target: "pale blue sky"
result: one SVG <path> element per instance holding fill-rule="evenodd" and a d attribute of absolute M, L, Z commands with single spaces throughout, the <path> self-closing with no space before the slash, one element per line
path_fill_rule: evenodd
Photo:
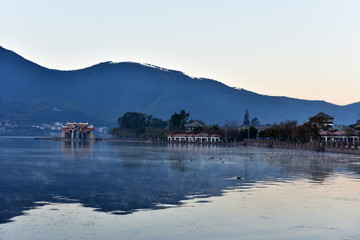
<path fill-rule="evenodd" d="M 263 94 L 286 96 L 307 99 L 318 99 L 340 104 L 346 104 L 360 101 L 360 1 L 306 0 L 293 1 L 289 0 L 205 1 L 162 1 L 158 0 L 148 1 L 92 1 L 14 0 L 8 1 L 0 0 L 0 45 L 17 53 L 28 59 L 46 67 L 66 70 L 83 68 L 105 61 L 132 61 L 152 64 L 181 71 L 191 76 L 212 78 L 233 87 L 242 88 Z"/>

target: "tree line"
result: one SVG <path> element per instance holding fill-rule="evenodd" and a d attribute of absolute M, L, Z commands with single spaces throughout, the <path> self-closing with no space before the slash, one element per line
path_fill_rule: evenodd
<path fill-rule="evenodd" d="M 126 112 L 123 116 L 118 118 L 118 127 L 112 128 L 109 132 L 109 134 L 115 137 L 132 138 L 142 138 L 146 139 L 149 138 L 153 139 L 162 138 L 168 125 L 168 121 L 163 121 L 162 119 L 154 117 L 151 114 L 149 115 L 137 112 Z"/>
<path fill-rule="evenodd" d="M 186 113 L 185 110 L 181 110 L 179 113 L 175 113 L 171 116 L 169 120 L 164 120 L 143 113 L 135 112 L 126 112 L 123 116 L 118 118 L 118 127 L 112 128 L 109 132 L 109 134 L 115 137 L 131 138 L 152 139 L 164 139 L 168 130 L 184 130 L 189 117 L 191 113 Z"/>
<path fill-rule="evenodd" d="M 202 120 L 195 120 L 205 126 L 196 128 L 191 133 L 198 133 L 203 132 L 211 134 L 219 134 L 225 142 L 232 142 L 241 141 L 248 138 L 261 138 L 276 139 L 282 141 L 286 141 L 307 142 L 311 139 L 316 140 L 320 139 L 319 130 L 326 130 L 330 127 L 323 124 L 321 119 L 314 119 L 303 124 L 299 125 L 297 121 L 291 120 L 283 121 L 278 124 L 271 125 L 263 130 L 258 130 L 260 122 L 256 116 L 250 120 L 248 109 L 246 110 L 242 124 L 238 124 L 237 120 L 233 120 L 227 123 L 221 128 L 216 124 L 206 126 Z M 171 133 L 185 133 L 185 124 L 193 122 L 193 118 L 189 120 L 190 114 L 183 110 L 178 113 L 176 112 L 170 116 L 170 120 L 163 120 L 143 113 L 135 112 L 128 112 L 118 118 L 118 126 L 111 129 L 109 134 L 115 137 L 122 138 L 134 138 L 147 139 L 162 140 L 166 139 L 166 134 Z"/>
<path fill-rule="evenodd" d="M 282 141 L 304 142 L 308 142 L 310 139 L 315 140 L 321 140 L 320 131 L 323 130 L 327 130 L 331 127 L 325 124 L 319 119 L 314 119 L 305 123 L 300 125 L 295 120 L 291 120 L 283 121 L 278 124 L 274 124 L 273 126 L 266 129 L 260 132 L 258 136 L 260 138 L 265 138 L 276 139 Z"/>
<path fill-rule="evenodd" d="M 182 109 L 179 113 L 175 112 L 171 115 L 169 120 L 163 120 L 144 113 L 134 112 L 128 112 L 118 118 L 118 127 L 112 128 L 109 132 L 110 135 L 119 138 L 133 138 L 148 139 L 161 140 L 166 139 L 166 133 L 184 133 L 186 124 L 196 121 L 192 119 L 188 120 L 191 114 Z M 256 127 L 250 126 L 250 130 L 239 130 L 239 125 L 236 120 L 231 121 L 226 124 L 224 128 L 220 128 L 219 124 L 212 124 L 207 126 L 202 120 L 195 120 L 204 126 L 202 127 L 198 127 L 192 130 L 194 134 L 202 132 L 220 135 L 225 141 L 240 141 L 246 138 L 256 138 L 258 133 Z M 249 113 L 247 109 L 244 116 L 243 125 L 259 125 L 258 118 L 253 118 L 250 122 L 249 117 Z"/>

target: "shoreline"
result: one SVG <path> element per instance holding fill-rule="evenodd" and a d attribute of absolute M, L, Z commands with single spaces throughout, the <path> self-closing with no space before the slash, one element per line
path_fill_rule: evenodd
<path fill-rule="evenodd" d="M 319 152 L 327 152 L 332 153 L 347 154 L 360 155 L 360 147 L 357 145 L 353 145 L 344 142 L 340 143 L 336 143 L 314 142 L 303 143 L 283 142 L 274 140 L 260 139 L 245 139 L 244 141 L 233 143 L 225 143 L 221 142 L 219 143 L 197 142 L 172 142 L 160 140 L 147 140 L 135 139 L 113 138 L 105 138 L 83 139 L 66 139 L 58 137 L 36 137 L 33 139 L 40 140 L 47 140 L 58 141 L 75 142 L 98 141 L 120 142 L 129 143 L 161 144 L 171 143 L 176 144 L 186 144 L 222 146 L 232 147 L 239 146 L 252 146 L 266 148 L 291 149 L 310 151 Z"/>
<path fill-rule="evenodd" d="M 281 142 L 281 141 L 261 139 L 247 139 L 244 144 L 248 146 L 253 146 L 273 148 L 287 149 L 308 150 L 306 151 L 325 152 L 332 153 L 347 154 L 360 155 L 360 148 L 357 144 L 353 144 L 342 142 L 325 142 L 323 141 L 319 142 L 317 141 L 305 143 Z"/>

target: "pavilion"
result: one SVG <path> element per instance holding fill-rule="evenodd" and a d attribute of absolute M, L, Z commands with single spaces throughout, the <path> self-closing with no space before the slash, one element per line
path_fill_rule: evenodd
<path fill-rule="evenodd" d="M 91 125 L 88 123 L 78 123 L 74 122 L 72 123 L 66 123 L 66 125 L 61 127 L 62 132 L 61 137 L 61 138 L 70 139 L 94 139 L 93 133 L 92 132 L 95 128 Z"/>
<path fill-rule="evenodd" d="M 310 122 L 314 123 L 318 125 L 322 125 L 326 127 L 332 127 L 333 125 L 333 123 L 334 117 L 331 116 L 323 112 L 321 112 L 316 115 L 310 118 L 309 121 Z"/>

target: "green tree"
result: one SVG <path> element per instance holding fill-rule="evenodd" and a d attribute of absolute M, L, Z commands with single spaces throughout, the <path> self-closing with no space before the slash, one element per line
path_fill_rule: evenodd
<path fill-rule="evenodd" d="M 253 125 L 259 125 L 260 123 L 260 122 L 257 117 L 253 118 L 251 121 L 251 125 L 255 126 Z"/>
<path fill-rule="evenodd" d="M 249 138 L 255 139 L 256 137 L 257 139 L 258 133 L 258 129 L 253 126 L 250 126 L 249 131 Z"/>
<path fill-rule="evenodd" d="M 163 129 L 167 128 L 168 124 L 168 121 L 163 121 L 162 119 L 158 118 L 154 117 L 156 118 L 152 118 L 150 124 L 147 126 L 149 126 L 156 129 Z"/>
<path fill-rule="evenodd" d="M 279 135 L 278 129 L 275 127 L 271 127 L 269 128 L 268 128 L 259 132 L 259 138 L 270 138 L 277 139 Z"/>
<path fill-rule="evenodd" d="M 165 140 L 166 138 L 166 133 L 167 131 L 165 129 L 157 128 L 146 127 L 144 130 L 144 132 L 139 136 L 143 139 L 148 139 L 161 140 Z"/>
<path fill-rule="evenodd" d="M 258 134 L 258 129 L 253 126 L 251 126 L 247 129 L 242 129 L 239 134 L 238 140 L 241 141 L 248 138 L 254 139 L 257 138 Z"/>
<path fill-rule="evenodd" d="M 293 131 L 294 131 L 297 126 L 297 121 L 293 120 L 286 120 L 288 121 L 283 121 L 278 125 L 274 126 L 277 128 L 279 136 L 278 135 L 279 140 L 284 141 L 288 141 L 292 140 Z"/>
<path fill-rule="evenodd" d="M 238 129 L 230 128 L 229 129 L 225 129 L 226 136 L 226 140 L 225 138 L 225 134 L 224 137 L 225 141 L 228 142 L 236 142 L 234 141 L 238 140 L 239 135 L 239 131 Z"/>
<path fill-rule="evenodd" d="M 119 127 L 121 129 L 126 129 L 137 130 L 141 128 L 145 128 L 148 124 L 148 120 L 149 120 L 147 115 L 142 113 L 134 112 L 128 112 L 118 119 Z"/>
<path fill-rule="evenodd" d="M 109 131 L 109 135 L 112 135 L 114 137 L 119 137 L 120 136 L 119 129 L 120 128 L 115 127 L 113 128 Z"/>
<path fill-rule="evenodd" d="M 309 135 L 311 139 L 315 140 L 319 140 L 321 139 L 320 135 L 320 131 L 324 130 L 324 131 L 328 130 L 331 126 L 324 123 L 322 118 L 314 118 L 307 122 L 308 123 L 303 124 L 305 127 L 309 129 Z"/>
<path fill-rule="evenodd" d="M 292 134 L 292 138 L 298 142 L 303 142 L 301 143 L 308 142 L 312 136 L 312 130 L 310 125 L 308 124 L 304 124 L 299 126 L 297 126 L 294 130 L 293 128 Z"/>
<path fill-rule="evenodd" d="M 218 130 L 221 128 L 217 125 L 219 124 L 213 124 L 211 125 L 210 125 L 207 127 L 211 130 Z"/>
<path fill-rule="evenodd" d="M 190 113 L 186 113 L 185 110 L 181 110 L 180 113 L 176 113 L 176 111 L 171 117 L 169 123 L 169 128 L 172 130 L 176 130 L 185 129 L 185 125 L 190 115 Z"/>
<path fill-rule="evenodd" d="M 137 137 L 149 139 L 150 138 L 154 139 L 158 139 L 162 138 L 164 134 L 163 130 L 167 127 L 168 123 L 167 121 L 163 121 L 162 119 L 154 117 L 151 114 L 147 115 L 142 113 L 134 112 L 126 112 L 122 117 L 118 118 L 119 127 L 111 129 L 109 134 L 115 137 L 134 137 L 139 138 Z"/>

